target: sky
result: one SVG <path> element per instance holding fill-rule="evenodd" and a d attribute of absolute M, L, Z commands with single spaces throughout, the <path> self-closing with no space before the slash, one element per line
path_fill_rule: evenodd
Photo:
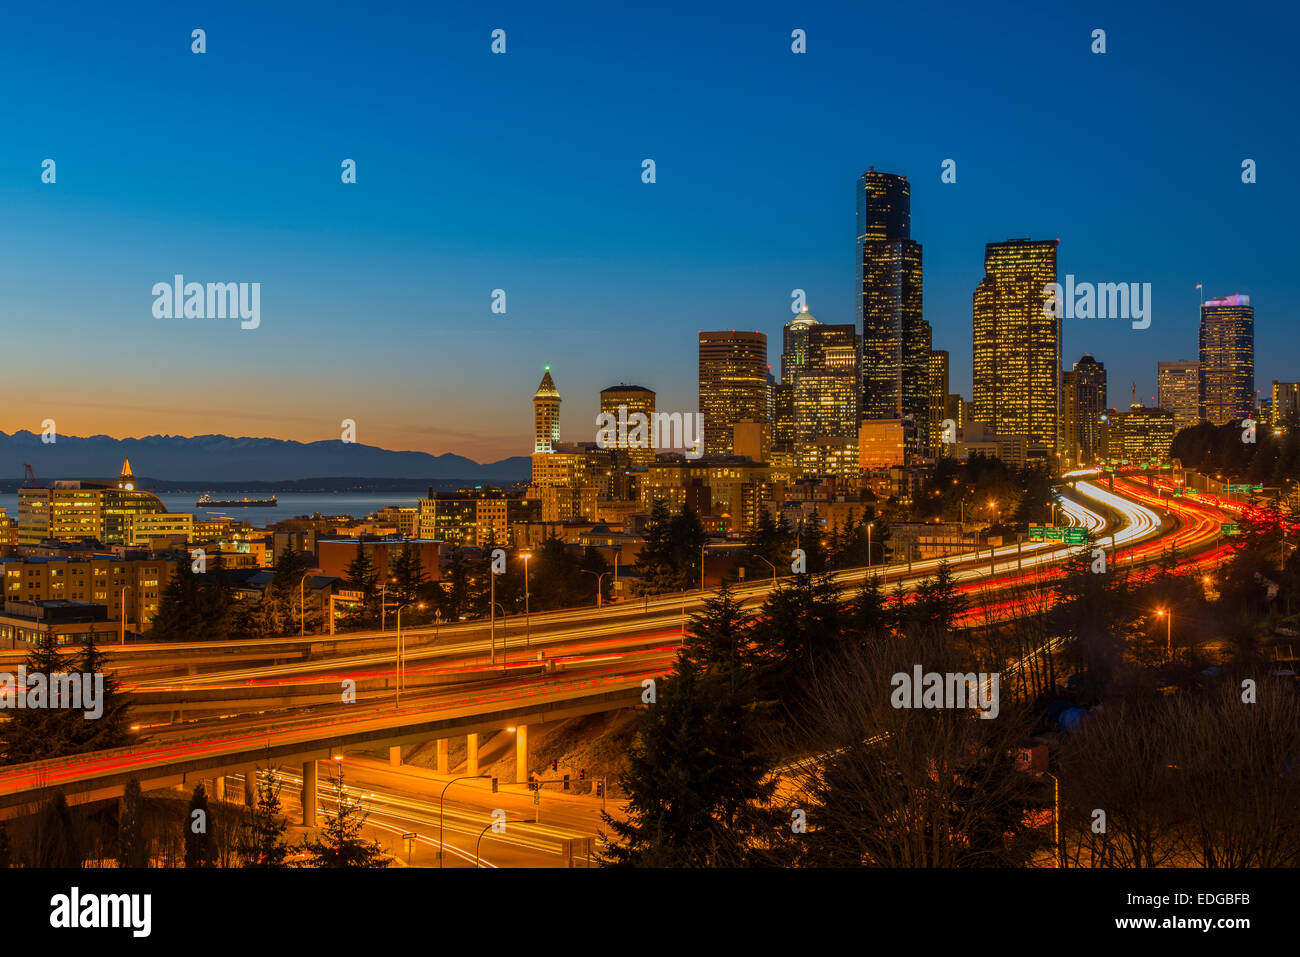
<path fill-rule="evenodd" d="M 1134 10 L 1129 4 L 740 3 L 570 4 L 260 4 L 13 5 L 0 14 L 0 76 L 6 90 L 0 158 L 0 326 L 5 333 L 0 431 L 39 430 L 49 418 L 67 435 L 224 434 L 335 440 L 349 418 L 361 443 L 492 460 L 531 452 L 532 395 L 547 364 L 562 395 L 563 439 L 593 441 L 599 389 L 623 381 L 655 389 L 661 411 L 697 409 L 697 331 L 730 328 L 766 331 L 775 370 L 795 288 L 822 322 L 854 322 L 855 180 L 868 166 L 909 176 L 913 237 L 924 246 L 925 315 L 952 362 L 952 389 L 970 397 L 971 305 L 987 241 L 1060 238 L 1058 271 L 1079 281 L 1152 283 L 1152 325 L 1140 331 L 1121 320 L 1064 320 L 1064 365 L 1091 351 L 1108 368 L 1112 406 L 1154 397 L 1157 360 L 1197 358 L 1198 297 L 1248 293 L 1256 310 L 1256 386 L 1300 377 L 1296 212 L 1300 207 L 1294 7 L 1250 2 Z M 239 320 L 155 318 L 153 286 L 179 273 L 196 282 L 261 282 L 260 326 L 241 330 Z M 792 30 L 805 30 L 807 53 L 792 53 Z M 1094 29 L 1106 30 L 1106 53 L 1091 53 Z M 956 183 L 940 182 L 944 159 L 956 161 Z M 1257 183 L 1241 182 L 1245 158 L 1256 161 Z M 494 29 L 505 30 L 506 54 L 491 53 Z M 206 53 L 192 53 L 193 29 L 206 31 Z M 343 160 L 356 161 L 356 183 L 341 182 Z M 654 159 L 656 182 L 642 183 L 643 159 Z M 42 183 L 43 160 L 55 160 L 55 183 Z M 505 314 L 491 311 L 495 289 L 505 290 Z"/>

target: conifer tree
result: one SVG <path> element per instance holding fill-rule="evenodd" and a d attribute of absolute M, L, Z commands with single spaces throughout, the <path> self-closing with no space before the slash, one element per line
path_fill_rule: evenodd
<path fill-rule="evenodd" d="M 149 862 L 147 844 L 143 830 L 143 803 L 140 785 L 137 779 L 131 777 L 125 786 L 123 796 L 119 803 L 117 846 L 117 860 L 120 868 L 138 868 L 147 867 Z"/>
<path fill-rule="evenodd" d="M 342 770 L 336 778 L 331 778 L 335 793 L 335 808 L 325 814 L 326 823 L 318 837 L 304 841 L 302 848 L 308 855 L 308 866 L 327 868 L 384 868 L 389 866 L 390 858 L 378 843 L 364 839 L 360 833 L 369 815 L 361 810 L 359 802 L 346 792 Z"/>
<path fill-rule="evenodd" d="M 196 785 L 187 811 L 184 832 L 185 868 L 200 868 L 215 866 L 215 850 L 211 835 L 212 825 L 207 797 L 204 786 L 202 782 Z"/>

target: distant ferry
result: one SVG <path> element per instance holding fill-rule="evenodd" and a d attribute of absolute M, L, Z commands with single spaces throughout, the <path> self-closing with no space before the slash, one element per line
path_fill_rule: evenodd
<path fill-rule="evenodd" d="M 195 502 L 196 506 L 213 507 L 275 507 L 278 503 L 277 497 L 273 496 L 267 499 L 250 499 L 246 497 L 238 500 L 221 500 L 213 499 L 210 493 L 206 493 Z"/>

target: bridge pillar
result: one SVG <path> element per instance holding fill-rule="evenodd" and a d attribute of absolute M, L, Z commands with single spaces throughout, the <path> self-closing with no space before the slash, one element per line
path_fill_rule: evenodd
<path fill-rule="evenodd" d="M 246 801 L 251 794 L 251 802 L 256 805 L 258 798 L 258 791 L 257 784 L 258 782 L 257 769 L 255 765 L 244 770 L 244 786 Z"/>
<path fill-rule="evenodd" d="M 218 802 L 224 802 L 225 798 L 225 777 L 221 775 L 216 775 L 212 781 L 211 797 Z"/>
<path fill-rule="evenodd" d="M 303 763 L 301 799 L 302 809 L 302 826 L 312 827 L 316 826 L 317 810 L 317 786 L 318 780 L 317 763 L 315 759 Z"/>
<path fill-rule="evenodd" d="M 436 740 L 436 770 L 438 774 L 443 775 L 449 774 L 449 740 L 444 738 Z"/>
<path fill-rule="evenodd" d="M 401 765 L 401 747 L 399 746 L 389 747 L 389 758 L 390 766 L 397 767 Z"/>
<path fill-rule="evenodd" d="M 479 736 L 477 733 L 467 734 L 467 763 L 466 774 L 472 776 L 479 774 Z"/>
<path fill-rule="evenodd" d="M 516 727 L 516 783 L 526 783 L 528 779 L 527 726 L 519 723 Z"/>

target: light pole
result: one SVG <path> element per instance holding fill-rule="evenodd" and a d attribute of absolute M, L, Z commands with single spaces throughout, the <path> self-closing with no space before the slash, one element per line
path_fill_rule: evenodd
<path fill-rule="evenodd" d="M 305 583 L 308 576 L 304 573 L 300 580 L 300 637 L 305 636 Z"/>
<path fill-rule="evenodd" d="M 443 866 L 444 847 L 443 842 L 444 829 L 443 828 L 446 790 L 453 784 L 460 780 L 465 780 L 477 778 L 492 778 L 492 794 L 497 792 L 496 779 L 486 774 L 477 775 L 470 775 L 454 778 L 446 784 L 442 790 L 440 797 L 439 826 L 438 856 L 439 868 Z"/>
<path fill-rule="evenodd" d="M 777 584 L 777 573 L 775 565 L 772 562 L 761 556 L 754 556 L 763 561 L 771 567 L 773 572 L 773 587 L 776 588 Z"/>
<path fill-rule="evenodd" d="M 869 569 L 872 565 L 873 552 L 872 543 L 872 532 L 874 525 L 874 521 L 867 524 L 868 540 L 868 559 L 867 566 Z"/>
<path fill-rule="evenodd" d="M 482 838 L 488 830 L 494 827 L 498 822 L 494 821 L 484 827 L 480 833 L 476 841 L 476 850 L 475 854 L 476 860 L 475 865 L 477 869 L 481 866 L 481 859 L 480 850 Z M 525 820 L 509 821 L 503 821 L 499 822 L 503 827 L 507 824 L 512 823 L 529 823 Z"/>
<path fill-rule="evenodd" d="M 381 634 L 386 630 L 386 586 L 391 581 L 395 583 L 396 579 L 392 579 L 386 578 L 381 587 Z"/>
<path fill-rule="evenodd" d="M 400 693 L 403 680 L 404 664 L 404 649 L 401 625 L 401 613 L 405 608 L 413 606 L 421 609 L 425 606 L 421 603 L 409 602 L 398 607 L 397 612 L 397 650 L 395 671 L 396 675 L 396 682 L 395 705 L 400 708 Z"/>
<path fill-rule="evenodd" d="M 602 573 L 598 573 L 594 571 L 585 569 L 581 569 L 582 573 L 591 574 L 597 577 L 597 591 L 596 595 L 597 599 L 596 605 L 597 609 L 602 608 L 602 594 L 601 585 L 603 578 L 610 573 L 607 571 Z"/>
<path fill-rule="evenodd" d="M 526 649 L 530 648 L 530 623 L 529 600 L 529 567 L 528 563 L 532 556 L 531 553 L 526 552 L 521 555 L 525 563 L 525 594 L 526 604 L 525 608 L 526 620 Z"/>
<path fill-rule="evenodd" d="M 120 592 L 121 644 L 125 645 L 126 622 L 127 616 L 127 607 L 125 604 L 125 593 L 132 587 L 129 585 L 122 585 Z"/>
<path fill-rule="evenodd" d="M 495 613 L 496 609 L 495 596 L 495 580 L 496 574 L 492 565 L 490 556 L 489 559 L 490 601 L 490 665 L 495 665 Z"/>
<path fill-rule="evenodd" d="M 1172 660 L 1172 644 L 1171 640 L 1172 618 L 1172 610 L 1167 613 L 1162 609 L 1157 611 L 1158 617 L 1162 617 L 1166 619 L 1167 629 L 1167 658 Z"/>
<path fill-rule="evenodd" d="M 1049 771 L 1042 772 L 1052 779 L 1054 783 L 1054 812 L 1053 816 L 1054 830 L 1054 842 L 1056 853 L 1056 865 L 1058 869 L 1063 867 L 1064 856 L 1060 838 L 1059 823 L 1059 779 Z"/>

